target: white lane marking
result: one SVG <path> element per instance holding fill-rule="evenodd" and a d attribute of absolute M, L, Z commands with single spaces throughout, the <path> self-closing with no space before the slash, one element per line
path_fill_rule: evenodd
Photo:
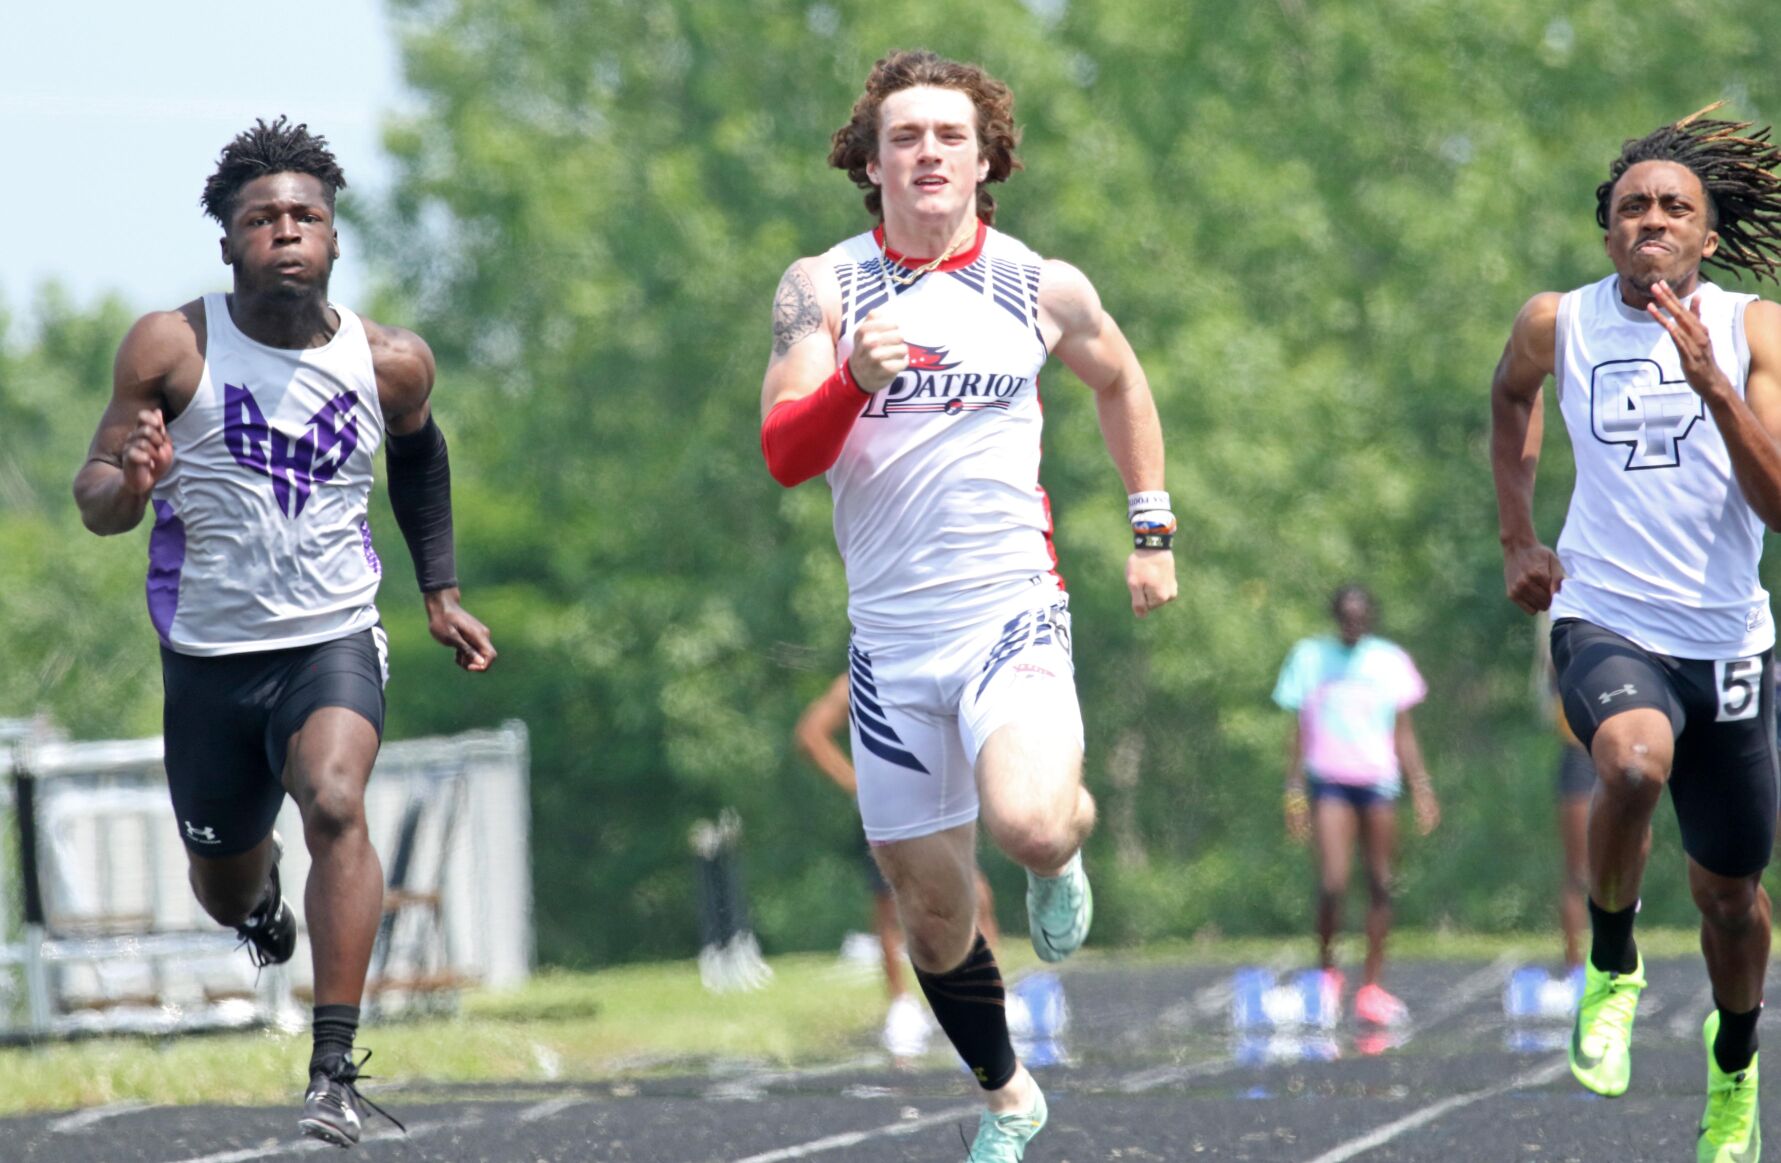
<path fill-rule="evenodd" d="M 1708 1011 L 1713 1008 L 1713 995 L 1710 981 L 1691 1000 L 1678 1010 L 1668 1023 L 1669 1032 L 1675 1037 L 1686 1038 L 1692 1035 L 1699 1037 L 1701 1030 L 1701 1026 Z"/>
<path fill-rule="evenodd" d="M 1521 959 L 1516 950 L 1510 950 L 1497 958 L 1489 965 L 1465 977 L 1439 1001 L 1423 1010 L 1420 1016 L 1413 1019 L 1411 1033 L 1422 1032 L 1458 1014 L 1474 1001 L 1493 990 L 1499 991 Z"/>
<path fill-rule="evenodd" d="M 1136 1094 L 1143 1093 L 1174 1083 L 1191 1079 L 1210 1077 L 1238 1070 L 1244 1065 L 1228 1057 L 1186 1065 L 1175 1065 L 1155 1068 L 1130 1074 L 1119 1080 L 1118 1087 L 1124 1093 Z"/>
<path fill-rule="evenodd" d="M 335 1145 L 316 1139 L 305 1138 L 295 1141 L 269 1141 L 258 1146 L 175 1160 L 169 1163 L 243 1163 L 295 1154 L 339 1150 Z M 484 1120 L 479 1112 L 440 1122 L 410 1127 L 406 1133 L 391 1128 L 386 1132 L 365 1135 L 360 1146 L 376 1142 L 410 1140 L 429 1136 L 439 1132 L 463 1129 L 481 1124 Z"/>
<path fill-rule="evenodd" d="M 561 1112 L 589 1101 L 588 1097 L 577 1095 L 559 1097 L 536 1104 L 520 1112 L 517 1117 L 520 1122 L 529 1123 L 554 1117 Z"/>
<path fill-rule="evenodd" d="M 240 1149 L 174 1161 L 174 1163 L 247 1163 L 252 1160 L 261 1160 L 298 1152 L 310 1152 L 320 1150 L 338 1150 L 331 1145 L 318 1140 L 311 1139 L 293 1143 L 272 1142 L 258 1147 Z"/>
<path fill-rule="evenodd" d="M 132 1100 L 126 1100 L 80 1111 L 55 1120 L 49 1124 L 49 1130 L 56 1133 L 76 1133 L 107 1119 L 140 1111 L 155 1109 L 155 1104 Z"/>
<path fill-rule="evenodd" d="M 901 1136 L 977 1114 L 984 1108 L 978 1104 L 947 1109 L 916 1119 L 899 1122 L 863 1131 L 840 1134 L 736 1160 L 734 1163 L 779 1163 L 784 1160 L 800 1159 L 837 1149 L 856 1146 L 875 1138 Z"/>
<path fill-rule="evenodd" d="M 1563 1075 L 1568 1069 L 1568 1060 L 1561 1058 L 1488 1088 L 1451 1097 L 1384 1125 L 1367 1134 L 1343 1144 L 1313 1159 L 1310 1163 L 1341 1163 L 1379 1147 L 1407 1132 L 1432 1123 L 1452 1111 L 1510 1092 L 1547 1083 Z"/>

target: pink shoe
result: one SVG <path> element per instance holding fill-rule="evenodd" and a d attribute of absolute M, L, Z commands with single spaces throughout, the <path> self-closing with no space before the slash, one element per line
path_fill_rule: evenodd
<path fill-rule="evenodd" d="M 1355 995 L 1354 1010 L 1357 1020 L 1365 1024 L 1387 1028 L 1399 1027 L 1407 1024 L 1409 1019 L 1408 1011 L 1403 1002 L 1375 983 L 1362 986 Z"/>

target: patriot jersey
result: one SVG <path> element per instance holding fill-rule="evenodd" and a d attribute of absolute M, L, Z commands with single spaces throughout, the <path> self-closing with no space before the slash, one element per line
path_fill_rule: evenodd
<path fill-rule="evenodd" d="M 858 631 L 953 630 L 996 614 L 1037 582 L 1057 586 L 1048 499 L 1038 480 L 1042 418 L 1037 379 L 1049 353 L 1039 323 L 1040 256 L 1009 236 L 980 225 L 974 246 L 904 286 L 909 269 L 886 259 L 878 230 L 851 238 L 824 255 L 839 282 L 842 314 L 836 361 L 850 358 L 856 327 L 875 309 L 894 319 L 909 350 L 909 367 L 868 399 L 828 477 L 834 499 L 834 529 L 849 583 L 849 617 Z"/>
<path fill-rule="evenodd" d="M 1574 492 L 1557 550 L 1566 575 L 1551 608 L 1552 618 L 1578 618 L 1600 625 L 1655 653 L 1690 659 L 1727 659 L 1758 655 L 1776 642 L 1767 593 L 1757 577 L 1764 527 L 1740 490 L 1723 438 L 1704 402 L 1685 380 L 1676 346 L 1660 323 L 1622 301 L 1616 275 L 1563 295 L 1557 314 L 1555 379 L 1577 469 Z M 1733 294 L 1702 280 L 1694 297 L 1710 336 L 1715 361 L 1739 396 L 1744 394 L 1750 359 L 1743 316 L 1754 295 Z"/>
<path fill-rule="evenodd" d="M 246 336 L 233 323 L 224 293 L 204 296 L 207 339 L 202 378 L 187 409 L 166 425 L 174 450 L 171 468 L 152 493 L 155 522 L 149 545 L 147 607 L 163 643 L 182 654 L 212 656 L 295 647 L 345 637 L 378 623 L 375 599 L 381 573 L 367 517 L 374 454 L 384 438 L 384 425 L 366 331 L 356 314 L 338 305 L 339 329 L 322 347 L 294 350 L 269 347 Z"/>

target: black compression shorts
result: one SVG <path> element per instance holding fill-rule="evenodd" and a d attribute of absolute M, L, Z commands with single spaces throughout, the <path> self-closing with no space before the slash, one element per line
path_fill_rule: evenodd
<path fill-rule="evenodd" d="M 210 858 L 234 855 L 251 849 L 271 831 L 285 795 L 282 779 L 290 739 L 317 709 L 342 706 L 363 715 L 382 735 L 387 644 L 381 625 L 340 639 L 302 647 L 210 657 L 184 655 L 162 646 L 165 762 L 171 796 L 184 843 L 192 853 Z"/>
<path fill-rule="evenodd" d="M 1668 715 L 1677 742 L 1669 786 L 1686 853 L 1709 872 L 1726 877 L 1748 877 L 1768 865 L 1775 835 L 1778 775 L 1771 650 L 1755 656 L 1721 660 L 1684 659 L 1648 652 L 1615 632 L 1581 620 L 1564 618 L 1552 626 L 1552 656 L 1568 722 L 1586 748 L 1607 718 L 1633 707 L 1653 707 Z"/>

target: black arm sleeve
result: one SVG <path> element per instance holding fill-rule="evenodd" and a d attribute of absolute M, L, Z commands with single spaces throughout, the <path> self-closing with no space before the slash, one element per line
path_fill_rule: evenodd
<path fill-rule="evenodd" d="M 430 414 L 423 428 L 405 435 L 389 434 L 386 450 L 391 507 L 413 560 L 421 593 L 429 593 L 457 586 L 447 447 L 443 435 Z"/>

